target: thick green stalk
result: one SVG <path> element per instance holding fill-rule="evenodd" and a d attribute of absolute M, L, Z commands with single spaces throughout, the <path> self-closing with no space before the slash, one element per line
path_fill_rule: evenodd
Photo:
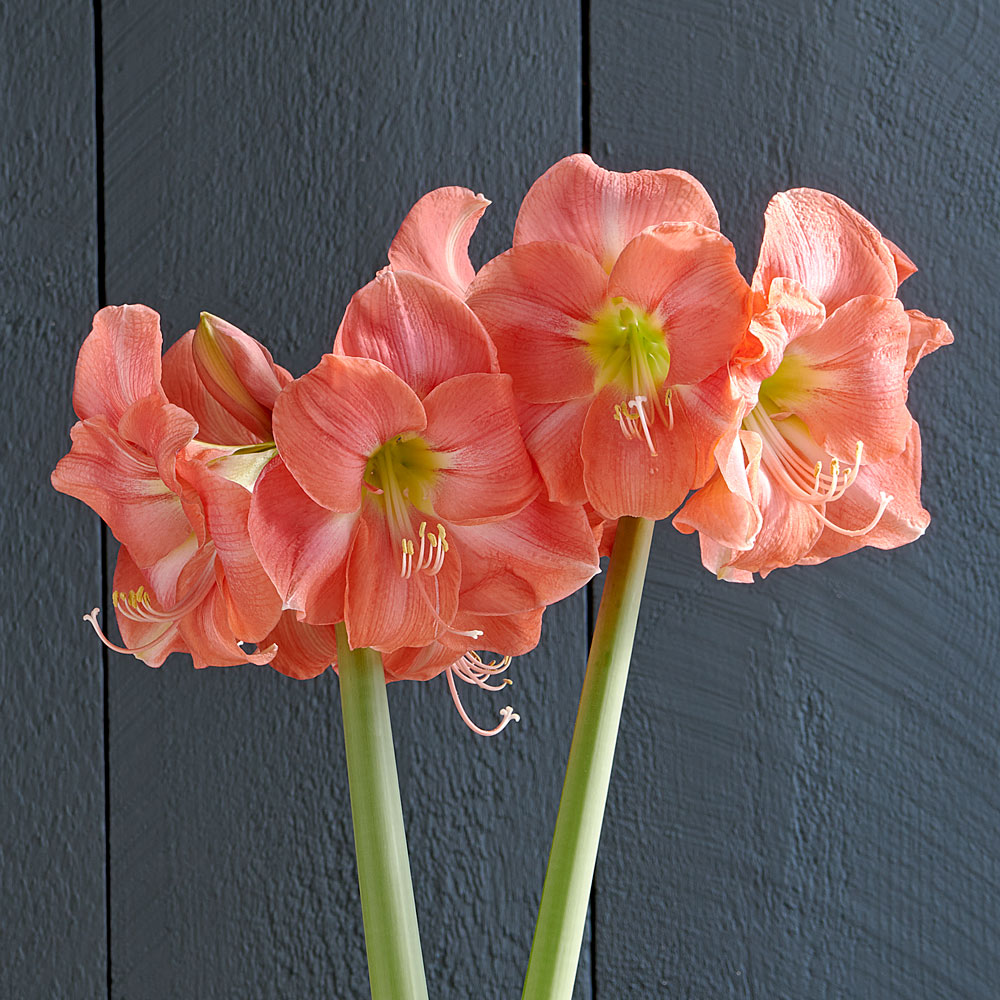
<path fill-rule="evenodd" d="M 343 624 L 336 626 L 342 710 L 358 873 L 372 1000 L 428 1000 L 409 866 L 383 667 L 380 655 L 372 649 L 350 649 Z"/>
<path fill-rule="evenodd" d="M 573 992 L 610 777 L 654 521 L 624 516 L 619 522 L 592 642 L 570 753 L 523 993 L 523 1000 L 568 1000 Z"/>

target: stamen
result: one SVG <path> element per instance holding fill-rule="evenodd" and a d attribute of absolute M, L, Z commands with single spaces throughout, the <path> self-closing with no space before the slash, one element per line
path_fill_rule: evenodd
<path fill-rule="evenodd" d="M 847 529 L 832 522 L 819 511 L 814 508 L 814 512 L 824 525 L 839 534 L 849 537 L 858 537 L 868 534 L 877 526 L 889 504 L 893 501 L 894 497 L 880 491 L 880 501 L 878 509 L 871 521 L 865 527 L 858 529 Z"/>
<path fill-rule="evenodd" d="M 647 401 L 647 397 L 643 395 L 638 395 L 628 401 L 629 408 L 635 410 L 636 415 L 635 419 L 639 421 L 644 436 L 651 455 L 655 457 L 657 453 L 653 444 L 643 406 Z"/>
<path fill-rule="evenodd" d="M 520 721 L 520 716 L 514 712 L 512 706 L 505 706 L 500 712 L 501 721 L 493 730 L 485 730 L 473 723 L 463 707 L 459 698 L 454 678 L 455 670 L 455 665 L 446 668 L 447 681 L 452 698 L 460 717 L 471 730 L 479 735 L 487 737 L 497 735 L 506 728 L 509 723 Z"/>
<path fill-rule="evenodd" d="M 110 641 L 99 625 L 97 619 L 101 609 L 95 607 L 90 613 L 82 616 L 82 620 L 89 622 L 103 644 L 114 651 L 124 654 L 132 655 L 139 657 L 141 653 L 148 651 L 161 642 L 171 630 L 176 628 L 175 623 L 167 623 L 164 629 L 150 641 L 138 647 L 130 648 L 121 646 Z"/>

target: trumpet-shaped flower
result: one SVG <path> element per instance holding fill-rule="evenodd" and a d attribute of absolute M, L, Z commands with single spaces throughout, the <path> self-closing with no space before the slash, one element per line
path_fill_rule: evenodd
<path fill-rule="evenodd" d="M 695 180 L 679 170 L 617 174 L 597 167 L 588 157 L 574 156 L 557 164 L 530 189 L 519 213 L 513 248 L 484 266 L 468 289 L 468 301 L 496 344 L 502 369 L 512 374 L 526 440 L 553 500 L 590 503 L 605 519 L 629 515 L 661 519 L 675 509 L 692 487 L 702 484 L 712 471 L 712 449 L 737 417 L 738 401 L 725 375 L 726 364 L 745 333 L 750 313 L 750 290 L 737 269 L 732 245 L 716 231 L 717 217 L 708 196 Z"/>
<path fill-rule="evenodd" d="M 762 249 L 753 284 L 761 304 L 732 368 L 746 404 L 741 429 L 720 442 L 717 473 L 674 520 L 680 531 L 700 531 L 704 563 L 722 577 L 745 583 L 778 567 L 821 561 L 866 545 L 889 549 L 920 537 L 930 518 L 919 502 L 920 434 L 906 407 L 909 375 L 920 358 L 953 338 L 945 323 L 905 309 L 895 297 L 899 282 L 914 271 L 912 263 L 861 216 L 834 196 L 806 188 L 778 194 L 768 207 Z"/>
<path fill-rule="evenodd" d="M 193 354 L 207 320 L 162 359 L 158 315 L 142 305 L 101 309 L 79 355 L 73 401 L 80 421 L 72 430 L 73 447 L 51 476 L 54 487 L 84 501 L 102 516 L 122 545 L 116 567 L 113 602 L 126 647 L 115 646 L 101 633 L 94 610 L 87 617 L 106 643 L 157 667 L 173 650 L 190 652 L 197 666 L 268 662 L 275 652 L 264 640 L 277 621 L 281 602 L 253 553 L 246 527 L 250 502 L 248 487 L 238 481 L 249 474 L 243 452 L 256 453 L 260 434 L 266 431 L 259 414 L 235 418 L 224 401 L 246 402 L 231 380 L 226 394 L 217 386 L 214 394 L 200 378 Z M 199 441 L 199 422 L 177 400 L 191 407 L 224 444 Z M 218 320 L 219 338 L 256 343 Z M 201 369 L 226 376 L 230 366 L 210 359 Z M 262 392 L 248 373 L 257 363 L 242 363 L 245 383 Z M 259 652 L 249 653 L 242 648 L 247 641 L 260 644 Z M 281 370 L 273 365 L 266 374 L 278 381 Z"/>

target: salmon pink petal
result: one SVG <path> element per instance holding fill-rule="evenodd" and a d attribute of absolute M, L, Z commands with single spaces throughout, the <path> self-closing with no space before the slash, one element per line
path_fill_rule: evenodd
<path fill-rule="evenodd" d="M 336 666 L 336 640 L 334 627 L 330 625 L 313 626 L 298 621 L 294 611 L 284 611 L 277 624 L 262 644 L 266 648 L 272 644 L 277 647 L 277 653 L 270 662 L 270 666 L 285 675 L 297 679 L 310 679 L 322 673 L 330 666 Z"/>
<path fill-rule="evenodd" d="M 104 415 L 114 426 L 128 407 L 141 398 L 154 394 L 163 396 L 160 387 L 162 338 L 157 313 L 143 305 L 106 306 L 95 315 L 92 330 L 82 346 L 78 357 L 73 395 L 74 409 L 81 420 Z"/>
<path fill-rule="evenodd" d="M 952 332 L 943 320 L 930 317 L 918 310 L 906 310 L 910 325 L 910 333 L 908 342 L 905 372 L 907 379 L 920 359 L 941 347 L 952 343 L 954 339 Z"/>
<path fill-rule="evenodd" d="M 897 279 L 897 288 L 909 277 L 916 273 L 918 269 L 911 259 L 895 244 L 883 236 L 882 238 L 884 243 L 892 255 L 896 269 Z"/>
<path fill-rule="evenodd" d="M 541 484 L 524 444 L 518 425 L 511 380 L 507 374 L 470 374 L 451 379 L 437 387 L 424 401 L 427 417 L 426 440 L 441 464 L 431 496 L 435 514 L 453 524 L 472 524 L 510 515 L 522 509 L 538 494 Z"/>
<path fill-rule="evenodd" d="M 464 650 L 457 650 L 438 641 L 420 647 L 403 647 L 383 654 L 383 662 L 387 681 L 410 680 L 430 680 L 456 661 L 463 654 Z"/>
<path fill-rule="evenodd" d="M 107 523 L 115 537 L 128 547 L 140 566 L 148 566 L 175 549 L 193 533 L 180 498 L 163 481 L 149 456 L 121 437 L 102 415 L 77 424 L 71 430 L 72 446 L 70 452 L 59 461 L 51 477 L 54 488 L 86 503 Z"/>
<path fill-rule="evenodd" d="M 364 504 L 355 540 L 348 560 L 345 614 L 344 618 L 351 648 L 367 646 L 387 651 L 403 646 L 421 646 L 433 641 L 448 630 L 457 610 L 461 563 L 457 546 L 450 547 L 436 576 L 416 571 L 407 579 L 401 575 L 400 542 L 392 537 L 384 512 L 374 499 Z M 418 525 L 411 522 L 411 539 L 418 536 Z M 411 510 L 411 521 L 417 513 Z"/>
<path fill-rule="evenodd" d="M 363 478 L 368 458 L 384 443 L 397 434 L 422 431 L 425 425 L 424 408 L 415 393 L 397 376 L 380 363 L 369 359 L 325 355 L 313 370 L 290 384 L 276 400 L 273 417 L 274 432 L 279 454 L 301 487 L 315 502 L 331 511 L 344 512 L 356 511 L 361 506 Z"/>
<path fill-rule="evenodd" d="M 119 423 L 119 433 L 124 440 L 136 446 L 152 458 L 162 481 L 174 492 L 180 494 L 182 490 L 175 473 L 177 456 L 193 438 L 198 429 L 197 423 L 189 413 L 157 396 L 149 396 L 134 403 L 123 414 Z"/>
<path fill-rule="evenodd" d="M 608 281 L 608 294 L 635 303 L 657 318 L 663 326 L 670 355 L 668 385 L 695 383 L 727 363 L 746 333 L 753 305 L 750 290 L 736 266 L 734 246 L 717 231 L 693 224 L 666 224 L 643 232 L 630 242 L 617 261 Z"/>
<path fill-rule="evenodd" d="M 852 537 L 827 527 L 802 561 L 808 564 L 815 564 L 866 546 L 884 549 L 891 549 L 915 540 L 923 534 L 929 524 L 930 516 L 920 503 L 921 447 L 918 427 L 915 421 L 911 423 L 904 450 L 900 454 L 861 468 L 855 481 L 840 500 L 826 505 L 826 519 L 843 529 L 858 531 L 868 526 L 878 514 L 883 494 L 893 497 L 871 531 Z"/>
<path fill-rule="evenodd" d="M 304 493 L 280 459 L 272 462 L 261 475 L 252 497 L 248 521 L 248 529 L 253 546 L 265 571 L 277 589 L 285 608 L 297 610 L 299 618 L 315 624 L 330 624 L 343 620 L 347 560 L 359 520 L 357 512 L 333 513 L 315 503 Z"/>
<path fill-rule="evenodd" d="M 561 159 L 534 183 L 522 202 L 515 229 L 513 245 L 552 240 L 574 244 L 588 251 L 608 272 L 626 244 L 644 228 L 666 222 L 694 222 L 717 230 L 719 221 L 714 205 L 704 188 L 694 177 L 681 170 L 645 170 L 623 173 L 602 169 L 588 155 L 580 153 Z"/>
<path fill-rule="evenodd" d="M 218 587 L 211 590 L 203 602 L 179 621 L 177 626 L 192 658 L 194 667 L 199 669 L 211 666 L 235 666 L 250 662 L 258 665 L 270 662 L 277 650 L 273 647 L 252 653 L 245 650 L 238 644 L 238 637 L 234 634 L 229 619 L 228 604 Z"/>
<path fill-rule="evenodd" d="M 556 602 L 576 591 L 599 571 L 599 559 L 592 531 L 581 506 L 569 507 L 540 498 L 512 518 L 468 528 L 452 525 L 448 538 L 461 548 L 463 569 L 460 603 L 463 612 L 489 614 L 526 611 Z"/>
<path fill-rule="evenodd" d="M 504 656 L 519 656 L 533 649 L 539 641 L 544 608 L 538 608 L 523 612 L 498 615 L 474 614 L 462 612 L 456 616 L 456 627 L 464 629 L 477 629 L 483 633 L 476 641 L 476 649 L 489 650 Z"/>
<path fill-rule="evenodd" d="M 755 497 L 760 490 L 757 482 L 761 453 L 761 439 L 756 433 L 741 431 L 728 433 L 716 450 L 719 469 L 706 484 L 694 493 L 673 520 L 674 526 L 683 533 L 697 531 L 709 536 L 722 546 L 738 551 L 749 549 L 761 527 L 762 519 Z"/>
<path fill-rule="evenodd" d="M 758 500 L 762 519 L 761 527 L 750 550 L 738 554 L 729 564 L 733 569 L 749 573 L 758 572 L 763 577 L 776 568 L 787 567 L 798 563 L 817 541 L 823 529 L 823 525 L 814 507 L 791 497 L 779 484 L 775 484 L 762 469 L 758 479 L 759 487 Z"/>
<path fill-rule="evenodd" d="M 549 499 L 566 504 L 577 504 L 586 501 L 586 491 L 583 481 L 583 465 L 580 449 L 584 422 L 592 401 L 589 397 L 559 403 L 539 404 L 516 401 L 522 433 L 528 450 L 538 467 L 546 487 Z"/>
<path fill-rule="evenodd" d="M 595 542 L 598 547 L 599 557 L 604 558 L 610 557 L 614 542 L 618 521 L 614 519 L 605 518 L 588 503 L 584 503 L 583 508 L 588 519 Z"/>
<path fill-rule="evenodd" d="M 583 458 L 585 483 L 591 504 L 605 517 L 635 516 L 656 519 L 665 517 L 675 510 L 694 486 L 698 463 L 695 431 L 685 406 L 678 400 L 673 407 L 673 427 L 669 430 L 659 419 L 650 426 L 651 437 L 657 453 L 652 456 L 644 440 L 625 440 L 614 416 L 616 406 L 623 406 L 626 398 L 617 387 L 608 386 L 600 392 L 589 410 L 584 426 L 581 450 Z"/>
<path fill-rule="evenodd" d="M 790 411 L 803 420 L 815 440 L 831 455 L 851 464 L 858 441 L 863 442 L 863 457 L 866 462 L 879 461 L 902 450 L 911 420 L 907 411 L 904 372 L 910 324 L 898 300 L 864 296 L 848 302 L 833 313 L 817 331 L 797 337 L 786 349 L 782 365 L 771 379 L 761 387 L 780 411 Z"/>
<path fill-rule="evenodd" d="M 180 468 L 183 477 L 195 487 L 204 505 L 208 531 L 214 543 L 219 560 L 225 572 L 223 590 L 229 605 L 230 622 L 234 630 L 242 640 L 259 642 L 273 629 L 281 612 L 282 602 L 253 548 L 248 531 L 248 520 L 251 504 L 251 494 L 241 485 L 231 482 L 200 462 L 182 461 Z"/>
<path fill-rule="evenodd" d="M 191 345 L 192 357 L 198 374 L 209 394 L 229 413 L 261 441 L 271 440 L 271 411 L 280 390 L 292 380 L 287 371 L 274 363 L 269 351 L 260 343 L 231 324 L 207 313 L 203 313 Z"/>
<path fill-rule="evenodd" d="M 518 246 L 485 264 L 470 287 L 467 300 L 496 344 L 502 370 L 512 374 L 518 397 L 531 402 L 557 402 L 593 394 L 595 369 L 580 334 L 583 326 L 591 322 L 605 304 L 607 277 L 593 257 L 577 247 L 565 243 L 545 242 Z"/>
<path fill-rule="evenodd" d="M 372 358 L 381 362 L 399 376 L 422 398 L 448 378 L 474 372 L 499 372 L 495 348 L 478 318 L 462 300 L 439 284 L 419 275 L 384 268 L 372 281 L 353 296 L 340 327 L 334 346 L 333 354 Z"/>
<path fill-rule="evenodd" d="M 259 439 L 210 395 L 196 370 L 192 352 L 193 331 L 187 331 L 162 357 L 162 385 L 168 400 L 191 414 L 198 423 L 198 436 L 200 440 L 229 447 L 256 443 Z"/>
<path fill-rule="evenodd" d="M 753 285 L 765 293 L 776 276 L 793 278 L 805 286 L 821 300 L 829 313 L 850 299 L 864 295 L 894 297 L 897 286 L 897 266 L 892 252 L 874 226 L 839 198 L 822 191 L 800 188 L 776 194 L 765 211 L 765 231 Z"/>
<path fill-rule="evenodd" d="M 699 539 L 702 562 L 704 567 L 716 575 L 719 580 L 724 580 L 728 582 L 745 583 L 749 584 L 754 582 L 753 574 L 749 571 L 734 569 L 730 564 L 736 553 L 731 549 L 721 545 L 702 532 Z"/>
<path fill-rule="evenodd" d="M 388 257 L 392 269 L 414 272 L 436 281 L 461 297 L 465 292 L 475 273 L 468 254 L 468 245 L 480 218 L 491 202 L 483 196 L 463 187 L 451 186 L 433 190 L 419 199 L 406 216 L 389 248 Z"/>

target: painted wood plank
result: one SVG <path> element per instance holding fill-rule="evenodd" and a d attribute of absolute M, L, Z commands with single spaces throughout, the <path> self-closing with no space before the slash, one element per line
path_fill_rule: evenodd
<path fill-rule="evenodd" d="M 0 483 L 0 589 L 0 707 L 3 719 L 3 765 L 0 769 L 0 995 L 7 997 L 58 996 L 95 998 L 106 995 L 104 840 L 103 679 L 101 650 L 79 617 L 100 598 L 100 535 L 97 520 L 81 503 L 53 492 L 47 477 L 67 448 L 73 416 L 70 401 L 75 356 L 97 304 L 94 42 L 90 5 L 59 2 L 44 7 L 20 2 L 0 7 L 2 121 L 3 165 L 0 169 L 0 223 L 4 244 L 0 267 L 0 379 L 3 383 L 5 426 Z"/>
<path fill-rule="evenodd" d="M 265 341 L 281 363 L 300 375 L 328 349 L 349 296 L 383 264 L 389 240 L 413 200 L 433 186 L 463 183 L 496 200 L 473 246 L 481 261 L 509 242 L 518 201 L 535 175 L 579 144 L 580 24 L 576 3 L 318 4 L 113 2 L 104 4 L 108 288 L 110 301 L 143 301 L 160 309 L 169 338 L 192 326 L 201 308 L 224 316 Z M 297 684 L 263 667 L 196 672 L 179 657 L 156 672 L 122 658 L 111 662 L 112 968 L 115 997 L 364 996 L 367 988 L 335 677 Z M 431 995 L 488 997 L 515 995 L 524 968 L 585 655 L 585 608 L 581 594 L 550 617 L 543 647 L 516 667 L 514 692 L 523 723 L 494 743 L 472 738 L 455 715 L 444 682 L 391 687 L 390 697 Z M 500 705 L 470 698 L 470 713 L 491 719 Z M 590 995 L 586 967 L 578 995 Z"/>
<path fill-rule="evenodd" d="M 994 428 L 1000 310 L 993 288 L 1000 261 L 996 238 L 1000 20 L 994 7 L 971 2 L 752 3 L 735 0 L 672 3 L 593 0 L 590 37 L 594 156 L 609 167 L 672 166 L 689 169 L 707 185 L 749 275 L 756 257 L 764 206 L 774 191 L 803 184 L 835 191 L 873 220 L 923 269 L 901 291 L 905 303 L 950 320 L 957 344 L 925 362 L 913 380 L 910 404 L 924 431 L 924 501 L 934 519 L 925 538 L 902 551 L 857 553 L 825 566 L 781 571 L 751 587 L 718 584 L 698 566 L 697 543 L 659 525 L 598 875 L 596 996 L 603 997 L 994 997 L 1000 952 L 998 726 L 998 467 Z"/>

